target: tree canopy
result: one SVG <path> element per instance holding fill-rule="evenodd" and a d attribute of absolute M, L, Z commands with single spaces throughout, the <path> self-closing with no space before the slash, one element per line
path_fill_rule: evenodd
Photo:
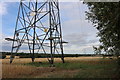
<path fill-rule="evenodd" d="M 85 5 L 86 3 L 89 9 L 90 10 L 86 12 L 87 19 L 86 17 L 86 19 L 92 22 L 94 26 L 98 31 L 98 33 L 97 33 L 100 38 L 100 40 L 98 40 L 102 43 L 102 47 L 101 48 L 105 50 L 103 51 L 111 51 L 115 53 L 116 54 L 120 54 L 120 2 L 86 2 Z"/>

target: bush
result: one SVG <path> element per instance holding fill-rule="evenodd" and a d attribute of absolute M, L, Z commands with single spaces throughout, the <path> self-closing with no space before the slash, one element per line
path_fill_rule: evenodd
<path fill-rule="evenodd" d="M 7 55 L 2 55 L 1 57 L 0 55 L 0 59 L 4 59 L 6 56 Z"/>

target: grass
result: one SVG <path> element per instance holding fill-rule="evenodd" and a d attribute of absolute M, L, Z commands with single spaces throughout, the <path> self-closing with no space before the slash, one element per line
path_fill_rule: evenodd
<path fill-rule="evenodd" d="M 64 63 L 56 63 L 55 64 L 54 63 L 55 67 L 63 69 L 75 69 L 84 68 L 88 67 L 88 65 L 80 63 L 73 63 L 68 62 Z M 50 64 L 46 62 L 41 63 L 37 62 L 33 62 L 24 64 L 25 65 L 39 67 L 50 67 Z"/>
<path fill-rule="evenodd" d="M 103 59 L 98 60 L 100 61 L 76 61 L 78 62 L 74 61 L 70 62 L 69 61 L 63 64 L 64 63 L 56 63 L 54 64 L 56 68 L 63 70 L 77 70 L 77 73 L 71 77 L 76 78 L 114 78 L 116 72 L 116 68 L 117 64 L 116 65 L 115 60 L 109 61 L 111 60 L 105 59 L 107 60 Z M 50 65 L 49 63 L 45 62 L 41 63 L 37 62 L 34 62 L 25 64 L 24 65 L 39 67 L 49 67 Z M 55 74 L 51 75 L 50 75 L 47 77 L 53 78 L 60 77 L 64 77 L 64 78 L 68 76 L 64 74 L 61 75 Z"/>
<path fill-rule="evenodd" d="M 36 59 L 36 61 L 35 62 L 31 62 L 31 59 L 16 59 L 12 64 L 12 65 L 7 62 L 9 62 L 8 59 L 4 59 L 3 62 L 3 77 L 6 78 L 117 78 L 116 75 L 116 69 L 117 63 L 116 65 L 116 60 L 105 59 L 99 58 L 89 58 L 91 57 L 85 58 L 81 57 L 75 58 L 75 57 L 73 58 L 65 58 L 65 61 L 67 61 L 63 64 L 60 59 L 57 58 L 54 63 L 55 67 L 50 67 L 50 65 L 47 61 L 46 59 Z M 43 63 L 39 63 L 40 60 Z"/>
<path fill-rule="evenodd" d="M 111 60 L 111 61 L 107 59 L 105 60 L 106 59 L 101 59 L 98 61 L 76 61 L 78 62 L 74 61 L 68 61 L 64 63 L 58 62 L 56 62 L 54 63 L 55 67 L 65 69 L 77 69 L 84 68 L 88 68 L 92 69 L 93 67 L 93 69 L 106 68 L 111 68 L 117 66 L 117 63 L 116 65 L 115 60 Z M 50 64 L 47 62 L 41 62 L 43 63 L 39 62 L 41 63 L 37 62 L 32 62 L 28 63 L 22 64 L 25 65 L 39 67 L 50 67 Z"/>

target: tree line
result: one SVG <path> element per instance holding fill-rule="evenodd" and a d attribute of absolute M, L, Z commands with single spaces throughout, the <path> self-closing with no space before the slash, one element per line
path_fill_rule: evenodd
<path fill-rule="evenodd" d="M 21 58 L 31 58 L 33 56 L 29 53 L 12 53 L 12 54 L 20 57 Z M 64 57 L 74 57 L 87 56 L 93 56 L 95 54 L 64 54 Z M 50 54 L 38 53 L 36 53 L 34 54 L 35 58 L 50 58 L 51 57 Z M 11 55 L 11 52 L 2 52 L 2 57 L 3 59 L 7 56 L 5 55 Z M 60 58 L 62 56 L 59 54 L 54 54 L 52 55 L 56 58 Z"/>

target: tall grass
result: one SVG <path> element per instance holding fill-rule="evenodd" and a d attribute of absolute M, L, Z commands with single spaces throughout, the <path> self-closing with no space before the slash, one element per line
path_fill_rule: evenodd
<path fill-rule="evenodd" d="M 8 62 L 10 61 L 7 59 L 6 58 L 3 62 L 3 77 L 14 78 L 14 77 L 19 78 L 19 77 L 26 78 L 117 78 L 116 75 L 116 67 L 117 65 L 116 60 L 105 59 L 99 58 L 94 58 L 94 59 L 89 57 L 87 58 L 83 58 L 79 57 L 81 58 L 65 58 L 65 63 L 63 64 L 60 59 L 56 59 L 54 65 L 56 66 L 54 67 L 50 67 L 51 65 L 46 61 L 48 60 L 41 58 L 43 59 L 36 59 L 35 62 L 31 62 L 31 59 L 16 59 L 11 66 Z M 39 62 L 40 61 L 42 62 Z"/>
<path fill-rule="evenodd" d="M 102 60 L 96 61 L 76 61 L 78 62 L 74 61 L 69 62 L 71 61 L 69 61 L 63 64 L 64 63 L 54 63 L 55 67 L 62 70 L 77 70 L 77 71 L 74 75 L 74 72 L 72 77 L 75 78 L 113 78 L 117 76 L 115 76 L 116 74 L 116 70 L 115 72 L 117 64 L 116 65 L 115 60 L 109 61 L 111 60 L 100 59 Z M 49 67 L 50 65 L 49 63 L 45 62 L 41 63 L 37 62 L 32 62 L 34 63 L 28 63 L 23 65 L 33 66 L 40 67 Z M 59 73 L 58 74 L 54 74 L 47 76 L 49 77 L 53 77 L 51 78 L 59 77 L 57 78 L 61 77 L 65 77 L 64 78 L 68 75 L 64 74 L 59 75 Z"/>

